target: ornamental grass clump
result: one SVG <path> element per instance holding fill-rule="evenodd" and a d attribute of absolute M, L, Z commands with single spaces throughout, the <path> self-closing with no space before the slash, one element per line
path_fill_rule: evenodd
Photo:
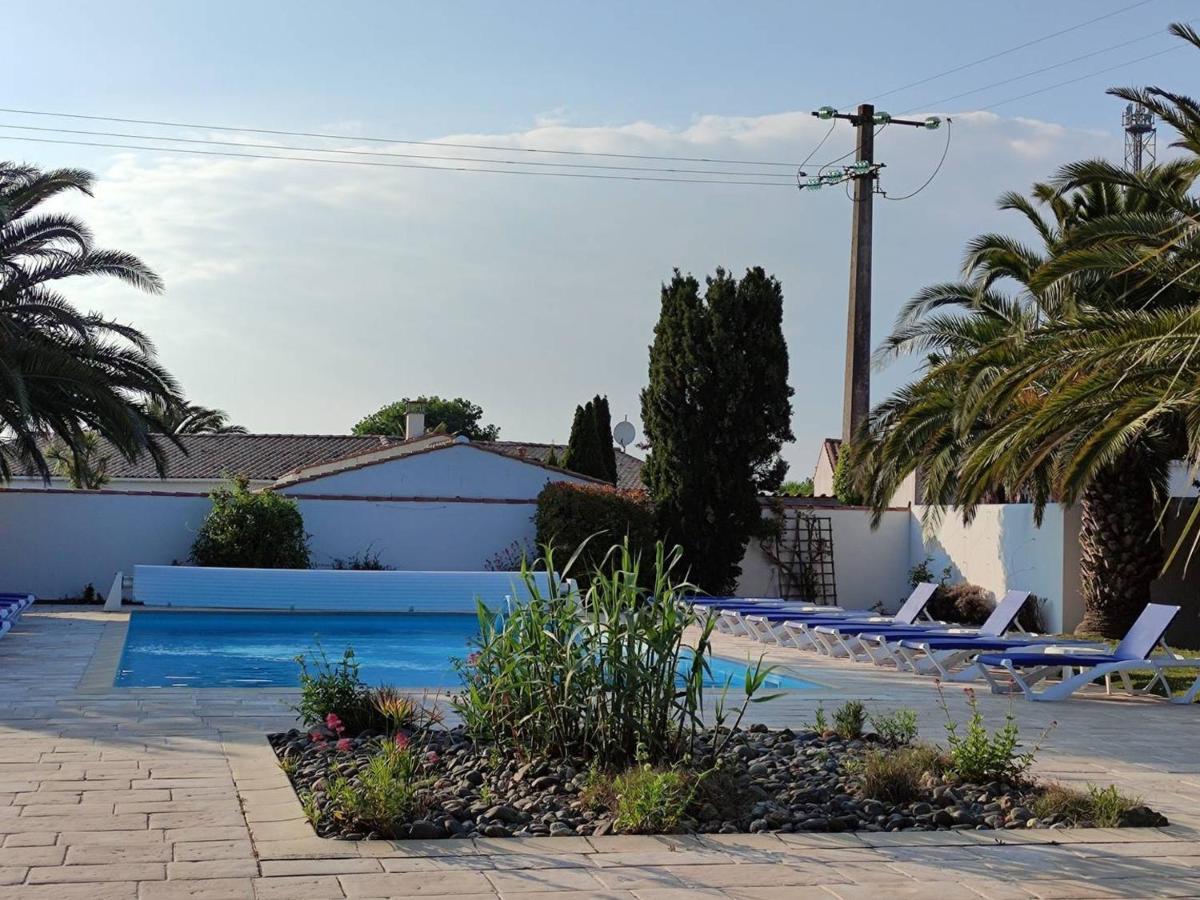
<path fill-rule="evenodd" d="M 681 601 L 695 589 L 674 574 L 681 555 L 657 545 L 652 573 L 643 572 L 642 561 L 625 543 L 613 547 L 595 572 L 585 593 L 568 590 L 566 581 L 556 576 L 553 549 L 545 548 L 544 566 L 550 574 L 550 590 L 543 590 L 526 564 L 519 573 L 529 598 L 498 617 L 480 603 L 478 610 L 480 633 L 476 651 L 459 665 L 464 684 L 453 705 L 473 738 L 507 747 L 525 756 L 573 758 L 616 772 L 642 761 L 655 765 L 679 761 L 701 729 L 714 621 L 695 614 Z M 746 705 L 763 681 L 761 668 L 746 683 Z M 685 632 L 694 626 L 695 643 L 685 643 Z M 564 567 L 569 570 L 579 552 Z"/>

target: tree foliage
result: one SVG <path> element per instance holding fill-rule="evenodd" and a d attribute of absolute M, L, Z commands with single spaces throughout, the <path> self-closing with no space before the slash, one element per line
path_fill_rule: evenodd
<path fill-rule="evenodd" d="M 208 408 L 179 399 L 168 402 L 156 398 L 144 403 L 145 414 L 155 423 L 155 430 L 163 434 L 180 435 L 205 434 L 243 434 L 247 432 L 245 427 L 229 423 L 229 416 L 224 410 Z"/>
<path fill-rule="evenodd" d="M 405 419 L 410 402 L 423 403 L 425 410 L 425 426 L 427 432 L 442 432 L 464 435 L 473 441 L 494 441 L 499 439 L 500 428 L 492 424 L 480 424 L 484 413 L 481 407 L 464 398 L 447 399 L 435 395 L 405 398 L 385 406 L 357 422 L 352 430 L 355 435 L 382 435 L 405 438 Z"/>
<path fill-rule="evenodd" d="M 268 490 L 251 492 L 246 478 L 240 476 L 211 494 L 212 506 L 199 530 L 191 551 L 192 562 L 201 566 L 251 568 L 308 568 L 310 564 L 307 536 L 299 507 L 295 500 Z"/>
<path fill-rule="evenodd" d="M 612 436 L 611 417 L 607 398 L 598 395 L 582 406 L 577 406 L 570 433 L 568 444 L 563 457 L 563 467 L 575 472 L 604 480 L 615 485 L 617 478 L 616 462 Z"/>
<path fill-rule="evenodd" d="M 46 202 L 65 193 L 91 194 L 92 175 L 77 169 L 42 170 L 29 166 L 0 161 L 0 482 L 9 480 L 17 467 L 29 467 L 48 481 L 53 473 L 45 453 L 51 437 L 74 458 L 86 453 L 87 434 L 104 437 L 117 453 L 131 460 L 147 450 L 161 470 L 165 459 L 142 404 L 151 400 L 174 402 L 179 396 L 178 386 L 157 360 L 152 343 L 142 332 L 96 313 L 79 313 L 62 292 L 72 278 L 87 276 L 115 278 L 136 289 L 160 294 L 163 285 L 157 275 L 132 254 L 95 247 L 90 229 L 72 215 L 38 210 Z"/>
<path fill-rule="evenodd" d="M 53 464 L 54 474 L 64 478 L 76 489 L 95 490 L 102 488 L 110 480 L 107 472 L 109 457 L 101 455 L 100 442 L 95 432 L 87 431 L 82 434 L 80 442 L 73 448 L 58 440 L 53 441 L 46 451 L 46 459 Z"/>
<path fill-rule="evenodd" d="M 787 469 L 780 455 L 781 445 L 793 437 L 790 427 L 792 389 L 788 385 L 788 353 L 782 330 L 783 293 L 778 281 L 755 267 L 739 281 L 720 269 L 707 280 L 703 294 L 696 278 L 677 272 L 661 291 L 661 311 L 650 350 L 649 381 L 641 396 L 643 426 L 651 448 L 642 475 L 656 509 L 663 538 L 681 544 L 692 580 L 711 593 L 724 593 L 734 586 L 748 539 L 764 529 L 759 494 L 777 491 Z"/>
<path fill-rule="evenodd" d="M 852 461 L 851 446 L 843 446 L 838 455 L 832 478 L 832 486 L 834 494 L 840 504 L 854 506 L 861 505 L 864 499 L 862 494 L 854 484 L 854 465 Z"/>

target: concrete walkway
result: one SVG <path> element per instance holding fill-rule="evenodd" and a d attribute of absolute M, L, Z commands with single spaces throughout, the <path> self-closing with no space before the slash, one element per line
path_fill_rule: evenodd
<path fill-rule="evenodd" d="M 1200 897 L 1200 707 L 1089 698 L 1060 705 L 1012 703 L 1026 738 L 1032 740 L 1057 716 L 1058 725 L 1045 739 L 1037 768 L 1048 778 L 1118 785 L 1166 814 L 1174 824 L 1166 829 L 702 837 L 629 837 L 411 842 L 342 842 L 316 838 L 264 738 L 264 732 L 290 727 L 289 692 L 268 690 L 116 689 L 111 685 L 128 617 L 60 607 L 29 611 L 0 645 L 0 900 L 117 900 L 173 898 L 344 898 L 425 897 L 481 898 L 621 898 L 625 900 L 925 897 L 1005 898 Z M 872 709 L 914 708 L 920 715 L 923 735 L 937 741 L 944 721 L 932 683 L 787 650 L 772 655 L 824 687 L 753 708 L 760 722 L 796 727 L 811 721 L 818 701 L 830 710 L 845 698 L 862 697 Z M 722 639 L 721 652 L 742 659 L 760 649 L 747 641 Z M 989 695 L 980 697 L 989 718 L 999 723 L 1011 704 Z M 955 688 L 947 696 L 960 719 L 965 710 Z"/>

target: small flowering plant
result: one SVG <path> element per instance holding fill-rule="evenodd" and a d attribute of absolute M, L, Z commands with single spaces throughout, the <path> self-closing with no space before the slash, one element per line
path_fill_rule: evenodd
<path fill-rule="evenodd" d="M 964 782 L 977 783 L 996 781 L 1010 783 L 1019 782 L 1031 765 L 1046 735 L 1057 725 L 1052 721 L 1034 746 L 1026 752 L 1019 752 L 1019 730 L 1011 702 L 1003 725 L 994 732 L 990 732 L 984 722 L 975 691 L 971 687 L 964 688 L 964 695 L 970 714 L 962 731 L 951 714 L 940 680 L 936 683 L 940 704 L 946 716 L 947 743 L 955 775 Z"/>

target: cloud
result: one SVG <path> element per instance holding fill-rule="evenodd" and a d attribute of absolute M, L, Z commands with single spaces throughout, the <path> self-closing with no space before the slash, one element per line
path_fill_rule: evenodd
<path fill-rule="evenodd" d="M 344 432 L 363 414 L 399 396 L 425 392 L 467 396 L 482 404 L 507 437 L 565 441 L 575 403 L 598 392 L 609 394 L 615 416 L 636 420 L 660 286 L 676 266 L 696 273 L 763 264 L 784 285 L 798 446 L 789 453 L 799 476 L 812 465 L 819 437 L 837 432 L 840 406 L 850 206 L 840 189 L 800 193 L 791 188 L 678 184 L 183 156 L 142 151 L 89 159 L 100 175 L 96 198 L 69 201 L 94 228 L 101 243 L 137 253 L 162 274 L 169 288 L 165 298 L 144 298 L 117 284 L 73 286 L 78 302 L 133 321 L 153 334 L 164 358 L 198 401 L 228 409 L 253 430 Z M 953 116 L 950 156 L 933 185 L 909 202 L 877 204 L 874 334 L 881 339 L 901 303 L 925 283 L 955 276 L 965 240 L 984 230 L 1020 228 L 1016 218 L 994 211 L 994 198 L 1005 189 L 1022 189 L 1072 158 L 1121 154 L 1118 136 L 969 111 Z M 647 122 L 590 128 L 547 117 L 523 133 L 447 135 L 445 141 L 522 148 L 800 162 L 829 128 L 803 111 L 758 117 L 701 116 L 678 128 Z M 946 133 L 894 127 L 880 133 L 876 149 L 886 191 L 903 195 L 926 180 L 942 152 Z M 351 142 L 339 146 L 366 152 L 503 158 L 504 153 Z M 852 149 L 851 130 L 840 125 L 812 162 L 822 163 Z M 386 163 L 482 168 L 488 164 L 373 156 L 347 158 Z M 560 160 L 590 164 L 698 168 L 696 164 L 567 157 Z M 877 394 L 903 377 L 903 368 L 877 375 Z M 557 159 L 522 153 L 530 163 Z M 598 168 L 574 173 L 620 174 Z"/>

